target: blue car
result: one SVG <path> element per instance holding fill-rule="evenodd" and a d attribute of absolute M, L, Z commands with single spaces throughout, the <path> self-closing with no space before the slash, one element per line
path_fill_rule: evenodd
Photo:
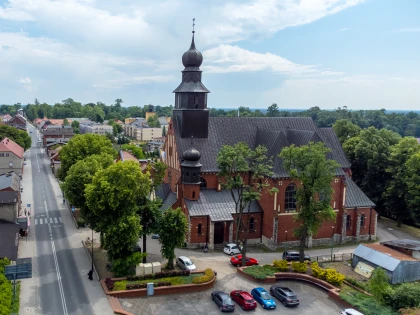
<path fill-rule="evenodd" d="M 276 303 L 270 295 L 265 289 L 261 287 L 256 287 L 258 288 L 254 288 L 251 292 L 251 294 L 256 301 L 261 304 L 264 309 L 275 309 L 276 307 Z"/>

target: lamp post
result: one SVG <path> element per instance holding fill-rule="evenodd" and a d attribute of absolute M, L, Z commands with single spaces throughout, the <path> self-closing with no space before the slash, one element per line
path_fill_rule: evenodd
<path fill-rule="evenodd" d="M 286 232 L 286 236 L 285 249 L 285 253 L 287 250 L 287 242 L 288 240 L 287 235 L 288 231 L 286 229 L 285 234 Z"/>
<path fill-rule="evenodd" d="M 336 227 L 332 226 L 333 231 L 331 241 L 331 261 L 333 261 L 333 253 L 334 237 L 335 228 Z"/>

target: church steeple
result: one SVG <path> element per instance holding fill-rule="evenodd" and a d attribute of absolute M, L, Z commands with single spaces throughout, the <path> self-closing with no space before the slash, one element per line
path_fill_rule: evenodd
<path fill-rule="evenodd" d="M 199 67 L 200 67 L 203 61 L 203 57 L 200 51 L 197 50 L 195 46 L 195 32 L 194 28 L 195 24 L 195 19 L 193 19 L 193 24 L 192 39 L 190 47 L 182 56 L 182 62 L 185 68 L 182 72 L 182 83 L 174 90 L 175 96 L 175 102 L 174 117 L 179 121 L 179 125 L 181 129 L 181 137 L 184 138 L 190 137 L 192 133 L 197 138 L 208 138 L 208 121 L 209 113 L 207 107 L 207 93 L 211 92 L 201 83 L 202 72 Z"/>

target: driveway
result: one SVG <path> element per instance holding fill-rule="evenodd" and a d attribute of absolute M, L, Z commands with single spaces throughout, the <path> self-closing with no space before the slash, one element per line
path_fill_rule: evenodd
<path fill-rule="evenodd" d="M 247 280 L 235 274 L 231 274 L 221 277 L 218 273 L 218 277 L 214 289 L 203 292 L 184 294 L 178 294 L 130 299 L 120 299 L 121 304 L 125 310 L 135 315 L 161 315 L 169 314 L 178 315 L 201 314 L 205 315 L 216 314 L 221 314 L 217 306 L 211 299 L 210 295 L 212 290 L 221 290 L 228 293 L 236 289 L 241 289 L 250 292 L 254 287 L 263 286 L 268 292 L 271 285 L 261 285 Z M 282 281 L 277 283 L 288 287 L 294 291 L 300 298 L 300 305 L 296 307 L 285 307 L 276 300 L 277 306 L 277 310 L 264 310 L 259 304 L 256 310 L 251 312 L 256 315 L 261 314 L 296 314 L 300 315 L 311 314 L 334 315 L 339 314 L 343 307 L 328 297 L 326 292 L 306 283 L 291 281 Z M 245 314 L 250 311 L 244 311 L 236 304 L 234 314 Z"/>

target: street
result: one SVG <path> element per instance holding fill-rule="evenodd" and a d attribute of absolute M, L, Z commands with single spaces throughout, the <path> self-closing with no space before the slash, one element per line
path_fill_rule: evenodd
<path fill-rule="evenodd" d="M 37 271 L 39 291 L 39 314 L 51 315 L 62 314 L 76 314 L 85 315 L 94 314 L 83 282 L 72 252 L 63 222 L 62 214 L 50 180 L 49 172 L 51 172 L 48 159 L 43 156 L 43 149 L 37 146 L 37 132 L 35 128 L 29 125 L 31 131 L 32 145 L 31 151 L 29 156 L 32 167 L 32 188 L 34 204 L 30 206 L 32 228 L 31 233 L 35 234 L 37 258 L 35 258 Z"/>

